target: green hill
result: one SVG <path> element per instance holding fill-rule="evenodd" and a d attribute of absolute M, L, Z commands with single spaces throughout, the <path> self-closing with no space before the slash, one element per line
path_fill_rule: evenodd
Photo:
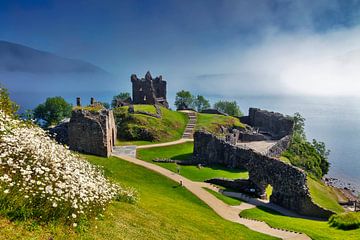
<path fill-rule="evenodd" d="M 121 107 L 114 109 L 114 114 L 118 129 L 118 139 L 125 142 L 132 141 L 140 141 L 139 144 L 145 144 L 148 142 L 166 142 L 180 139 L 188 121 L 188 117 L 183 113 L 174 111 L 161 107 L 161 117 L 159 118 L 145 114 L 139 113 L 140 112 L 146 112 L 152 114 L 156 114 L 156 108 L 152 105 L 134 105 L 135 113 L 128 113 L 128 107 Z"/>
<path fill-rule="evenodd" d="M 216 133 L 214 134 L 220 133 L 221 129 L 221 126 L 228 128 L 229 127 L 235 127 L 244 128 L 244 124 L 242 124 L 238 118 L 230 116 L 226 116 L 217 114 L 210 114 L 198 113 L 197 115 L 197 119 L 196 130 L 205 130 L 211 133 Z"/>

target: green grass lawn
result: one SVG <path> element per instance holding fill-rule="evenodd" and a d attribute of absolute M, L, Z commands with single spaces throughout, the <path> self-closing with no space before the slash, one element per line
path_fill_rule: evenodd
<path fill-rule="evenodd" d="M 185 113 L 174 111 L 161 107 L 162 117 L 158 118 L 142 114 L 129 114 L 126 109 L 129 107 L 121 107 L 114 110 L 114 114 L 118 127 L 118 138 L 123 139 L 117 142 L 120 145 L 131 144 L 140 145 L 173 141 L 180 139 L 182 136 L 185 128 L 188 121 L 188 117 Z M 135 111 L 145 111 L 155 113 L 155 108 L 151 105 L 134 105 Z"/>
<path fill-rule="evenodd" d="M 204 189 L 213 195 L 217 198 L 221 200 L 225 203 L 231 206 L 236 206 L 241 204 L 242 202 L 242 201 L 236 198 L 226 196 L 218 192 L 212 190 L 205 187 L 204 188 Z"/>
<path fill-rule="evenodd" d="M 12 223 L 0 216 L 0 233 L 1 239 L 50 239 L 50 237 L 54 239 L 107 239 L 111 240 L 118 239 L 187 239 L 275 239 L 253 231 L 241 225 L 224 220 L 199 199 L 177 183 L 165 177 L 144 168 L 114 157 L 106 158 L 84 155 L 90 162 L 103 167 L 105 174 L 114 181 L 126 186 L 131 186 L 137 189 L 140 195 L 140 201 L 136 204 L 132 204 L 120 202 L 114 202 L 109 205 L 102 220 L 93 220 L 89 228 L 83 233 L 75 233 L 72 227 L 56 226 L 35 226 L 30 223 Z"/>
<path fill-rule="evenodd" d="M 325 221 L 320 221 L 310 220 L 298 218 L 293 218 L 282 215 L 274 211 L 264 208 L 257 207 L 253 209 L 245 210 L 240 213 L 240 216 L 253 219 L 264 221 L 273 227 L 277 228 L 290 230 L 304 233 L 313 239 L 318 240 L 326 240 L 330 239 L 337 240 L 358 240 L 360 237 L 360 229 L 354 230 L 350 230 L 346 231 L 337 229 L 329 226 L 329 224 Z"/>
<path fill-rule="evenodd" d="M 227 168 L 217 165 L 205 167 L 201 167 L 200 169 L 196 166 L 180 166 L 174 163 L 154 163 L 156 164 L 177 173 L 177 168 L 180 167 L 180 174 L 185 177 L 194 181 L 204 181 L 213 178 L 220 177 L 232 179 L 241 178 L 248 178 L 248 172 L 243 170 L 237 169 L 231 169 Z M 137 149 L 137 158 L 150 162 L 154 159 L 158 158 L 162 159 L 166 158 L 178 160 L 187 160 L 192 157 L 193 149 L 193 142 L 189 142 L 180 144 L 164 147 L 160 147 L 145 149 Z"/>
<path fill-rule="evenodd" d="M 231 116 L 226 116 L 215 114 L 210 114 L 198 113 L 197 116 L 197 120 L 196 129 L 199 130 L 204 130 L 208 131 L 212 133 L 218 133 L 220 129 L 220 126 L 231 127 L 231 126 L 244 127 L 244 126 L 240 121 L 239 119 Z"/>
<path fill-rule="evenodd" d="M 132 105 L 134 106 L 134 110 L 135 112 L 138 111 L 142 111 L 154 114 L 156 114 L 156 110 L 154 106 L 152 105 Z"/>
<path fill-rule="evenodd" d="M 310 194 L 314 202 L 323 207 L 338 213 L 344 212 L 344 209 L 339 205 L 338 200 L 336 194 L 332 188 L 328 186 L 327 186 L 320 182 L 311 178 L 312 177 L 308 177 L 307 180 L 308 185 L 310 192 Z"/>

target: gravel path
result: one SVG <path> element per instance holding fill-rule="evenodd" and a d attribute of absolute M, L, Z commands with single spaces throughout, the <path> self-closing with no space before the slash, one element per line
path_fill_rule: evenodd
<path fill-rule="evenodd" d="M 218 215 L 227 220 L 241 224 L 246 225 L 249 229 L 283 239 L 301 240 L 310 239 L 307 235 L 293 232 L 276 229 L 272 228 L 265 223 L 264 222 L 241 218 L 240 219 L 239 214 L 242 210 L 254 207 L 256 207 L 256 205 L 244 203 L 239 206 L 230 206 L 218 199 L 210 193 L 203 189 L 205 183 L 194 182 L 184 177 L 159 166 L 148 162 L 144 161 L 125 155 L 120 155 L 113 152 L 113 155 L 129 162 L 139 165 L 168 177 L 168 178 L 180 183 L 181 180 L 183 186 L 185 187 L 204 202 L 215 211 Z M 170 143 L 158 144 L 154 144 L 157 146 L 167 146 L 184 142 L 184 139 Z M 210 184 L 205 187 L 214 188 Z M 148 147 L 151 145 L 147 145 Z"/>

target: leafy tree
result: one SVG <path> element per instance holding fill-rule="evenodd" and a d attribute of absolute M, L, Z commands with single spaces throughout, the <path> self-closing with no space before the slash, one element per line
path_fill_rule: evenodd
<path fill-rule="evenodd" d="M 116 108 L 117 106 L 117 101 L 120 100 L 124 101 L 125 100 L 129 98 L 131 98 L 131 97 L 130 93 L 126 92 L 122 92 L 118 94 L 119 95 L 114 96 L 112 100 L 111 105 L 112 108 Z"/>
<path fill-rule="evenodd" d="M 38 105 L 34 110 L 34 117 L 37 119 L 42 119 L 46 121 L 48 125 L 58 124 L 60 121 L 67 117 L 71 117 L 72 105 L 68 103 L 61 97 L 52 97 L 46 99 L 45 103 L 41 104 Z"/>
<path fill-rule="evenodd" d="M 35 118 L 34 115 L 34 111 L 30 109 L 27 110 L 23 113 L 21 114 L 21 118 L 25 120 L 31 120 Z"/>
<path fill-rule="evenodd" d="M 328 158 L 330 151 L 326 149 L 326 145 L 322 142 L 318 142 L 314 138 L 312 142 L 307 141 L 304 128 L 305 126 L 305 118 L 298 113 L 294 113 L 294 130 L 289 148 L 281 154 L 286 157 L 290 160 L 292 165 L 299 167 L 305 170 L 316 178 L 320 178 L 328 173 L 330 165 Z"/>
<path fill-rule="evenodd" d="M 19 108 L 19 106 L 15 103 L 10 100 L 9 94 L 7 90 L 8 89 L 2 88 L 0 85 L 0 109 L 5 112 L 5 114 L 9 115 L 13 115 Z"/>
<path fill-rule="evenodd" d="M 100 102 L 100 104 L 101 104 L 105 107 L 103 108 L 110 109 L 110 104 L 106 102 Z"/>
<path fill-rule="evenodd" d="M 328 161 L 328 158 L 330 154 L 330 150 L 326 148 L 325 143 L 320 141 L 318 141 L 315 139 L 313 139 L 312 144 L 312 145 L 320 156 L 321 160 L 320 165 L 323 175 L 327 174 L 329 170 L 330 164 Z"/>
<path fill-rule="evenodd" d="M 175 104 L 175 105 L 178 109 L 183 107 L 188 108 L 194 108 L 194 100 L 195 100 L 193 96 L 189 91 L 181 90 L 181 91 L 176 93 Z"/>
<path fill-rule="evenodd" d="M 293 117 L 294 123 L 294 133 L 296 134 L 303 139 L 306 139 L 306 136 L 304 128 L 305 126 L 305 119 L 299 112 L 295 113 Z"/>
<path fill-rule="evenodd" d="M 208 100 L 204 97 L 201 95 L 197 95 L 197 97 L 195 99 L 194 104 L 196 108 L 197 111 L 199 112 L 205 109 L 206 109 L 210 108 L 210 104 Z"/>
<path fill-rule="evenodd" d="M 232 116 L 241 116 L 243 115 L 241 111 L 240 110 L 239 106 L 238 106 L 236 101 L 226 101 L 220 100 L 214 104 L 214 108 L 224 113 L 228 114 Z"/>

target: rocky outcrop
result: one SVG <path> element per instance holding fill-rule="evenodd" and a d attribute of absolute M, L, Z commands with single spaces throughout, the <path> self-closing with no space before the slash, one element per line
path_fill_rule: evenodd
<path fill-rule="evenodd" d="M 251 149 L 243 148 L 233 145 L 220 138 L 205 132 L 196 132 L 194 135 L 194 160 L 202 161 L 206 164 L 218 164 L 233 168 L 246 168 L 249 172 L 249 184 L 255 186 L 254 193 L 259 196 L 264 196 L 266 187 L 270 185 L 274 188 L 271 196 L 270 201 L 301 214 L 318 217 L 329 217 L 334 212 L 324 209 L 312 202 L 307 184 L 307 175 L 303 170 L 272 157 L 263 155 Z"/>
<path fill-rule="evenodd" d="M 116 140 L 116 127 L 114 119 L 113 112 L 109 110 L 104 109 L 99 111 L 91 111 L 80 109 L 72 111 L 72 116 L 69 123 L 68 128 L 69 145 L 70 149 L 81 152 L 86 153 L 107 157 L 109 157 L 111 153 Z"/>
<path fill-rule="evenodd" d="M 162 76 L 157 77 L 153 79 L 150 72 L 146 72 L 145 78 L 139 79 L 135 74 L 131 75 L 132 89 L 133 100 L 133 104 L 156 104 L 161 105 L 167 108 L 169 107 L 166 97 L 166 81 L 162 80 Z"/>
<path fill-rule="evenodd" d="M 51 137 L 52 137 L 59 143 L 63 144 L 68 145 L 69 143 L 68 131 L 69 121 L 65 121 L 67 122 L 63 122 L 54 127 L 50 129 L 49 128 L 49 133 Z"/>
<path fill-rule="evenodd" d="M 270 135 L 274 139 L 280 139 L 286 136 L 291 134 L 293 130 L 294 122 L 292 118 L 284 115 L 280 113 L 263 110 L 256 108 L 249 108 L 249 116 L 240 117 L 240 121 L 247 124 L 263 133 Z"/>

